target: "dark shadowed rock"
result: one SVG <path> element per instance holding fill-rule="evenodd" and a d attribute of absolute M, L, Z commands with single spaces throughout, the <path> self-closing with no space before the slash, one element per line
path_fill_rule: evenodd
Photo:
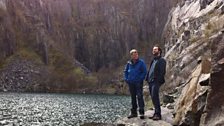
<path fill-rule="evenodd" d="M 186 41 L 190 39 L 190 32 L 191 31 L 188 30 L 184 31 L 184 33 L 182 37 L 183 38 L 181 39 Z"/>
<path fill-rule="evenodd" d="M 221 9 L 221 14 L 224 14 L 224 6 L 222 6 Z"/>
<path fill-rule="evenodd" d="M 224 34 L 220 34 L 212 43 L 211 49 L 212 51 L 212 68 L 210 85 L 211 89 L 209 91 L 207 99 L 207 104 L 205 110 L 204 109 L 205 114 L 203 114 L 203 116 L 201 120 L 201 125 L 206 126 L 211 126 L 211 125 L 215 126 L 219 126 L 224 125 L 224 115 L 223 111 L 224 103 L 224 92 L 223 94 L 224 86 L 224 76 L 223 78 L 224 72 L 224 64 L 223 60 L 224 54 Z"/>
<path fill-rule="evenodd" d="M 169 103 L 173 103 L 174 101 L 174 96 L 168 94 L 164 94 L 163 97 L 163 103 L 168 104 Z"/>
<path fill-rule="evenodd" d="M 208 5 L 215 0 L 200 0 L 200 10 L 205 9 L 207 5 Z"/>
<path fill-rule="evenodd" d="M 209 84 L 210 78 L 210 74 L 202 74 L 200 78 L 199 79 L 199 84 L 202 86 L 208 86 Z"/>

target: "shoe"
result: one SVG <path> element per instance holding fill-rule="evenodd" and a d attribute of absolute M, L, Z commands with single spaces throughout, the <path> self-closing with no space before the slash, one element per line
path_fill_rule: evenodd
<path fill-rule="evenodd" d="M 137 117 L 137 114 L 132 114 L 127 117 L 128 119 L 132 118 Z"/>
<path fill-rule="evenodd" d="M 140 119 L 145 119 L 144 115 L 140 115 Z"/>
<path fill-rule="evenodd" d="M 152 119 L 156 121 L 157 120 L 161 120 L 161 116 L 154 116 Z"/>

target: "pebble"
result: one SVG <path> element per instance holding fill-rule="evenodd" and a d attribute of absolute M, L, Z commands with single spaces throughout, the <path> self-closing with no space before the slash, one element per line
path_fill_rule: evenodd
<path fill-rule="evenodd" d="M 4 120 L 0 121 L 1 126 L 2 125 L 6 125 L 9 124 L 7 120 Z"/>

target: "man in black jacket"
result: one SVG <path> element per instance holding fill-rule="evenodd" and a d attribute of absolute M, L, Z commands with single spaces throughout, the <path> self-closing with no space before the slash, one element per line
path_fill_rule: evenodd
<path fill-rule="evenodd" d="M 150 65 L 150 67 L 147 73 L 146 80 L 147 81 L 149 85 L 149 89 L 152 100 L 155 110 L 154 114 L 152 117 L 148 117 L 151 119 L 156 120 L 161 120 L 161 110 L 160 106 L 159 91 L 160 87 L 165 81 L 164 77 L 166 72 L 166 63 L 165 59 L 161 57 L 162 52 L 161 48 L 157 45 L 155 45 L 152 52 L 154 56 L 154 58 Z"/>

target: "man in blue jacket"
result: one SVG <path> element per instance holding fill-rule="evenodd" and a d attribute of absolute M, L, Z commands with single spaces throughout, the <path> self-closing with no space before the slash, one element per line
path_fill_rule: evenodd
<path fill-rule="evenodd" d="M 138 117 L 136 116 L 138 116 L 137 112 L 137 108 L 139 107 L 139 109 L 140 119 L 144 119 L 144 108 L 143 91 L 143 82 L 147 72 L 147 69 L 145 64 L 143 60 L 141 59 L 139 59 L 138 53 L 136 49 L 133 49 L 130 51 L 131 59 L 126 65 L 124 72 L 124 78 L 129 87 L 129 89 L 131 96 L 131 100 L 132 106 L 131 111 L 131 115 L 128 116 L 128 118 Z M 137 102 L 138 104 L 138 106 L 137 107 Z M 136 98 L 137 95 L 137 100 Z"/>
<path fill-rule="evenodd" d="M 153 61 L 152 61 L 148 72 L 146 77 L 146 81 L 147 81 L 149 85 L 149 89 L 152 100 L 155 110 L 154 114 L 152 117 L 148 117 L 151 119 L 156 120 L 161 120 L 161 110 L 160 106 L 159 91 L 160 87 L 165 81 L 164 77 L 166 72 L 166 63 L 165 59 L 161 57 L 162 52 L 161 48 L 157 45 L 155 45 L 152 52 L 154 56 L 154 57 Z"/>

